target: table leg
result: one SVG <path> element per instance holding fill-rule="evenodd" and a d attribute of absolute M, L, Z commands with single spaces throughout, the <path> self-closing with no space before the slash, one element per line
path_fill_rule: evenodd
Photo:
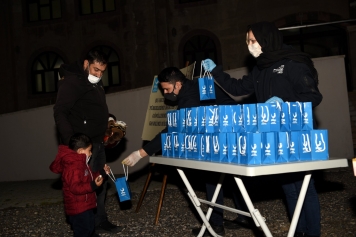
<path fill-rule="evenodd" d="M 149 172 L 143 189 L 138 203 L 135 211 L 137 213 L 139 210 L 142 204 L 143 200 L 148 188 L 148 186 L 151 180 L 152 173 L 154 172 L 151 168 L 155 166 L 155 163 L 152 163 L 150 166 Z"/>
<path fill-rule="evenodd" d="M 208 218 L 209 220 L 210 216 L 207 218 L 201 208 L 201 204 L 196 195 L 188 180 L 185 175 L 184 171 L 180 169 L 177 169 L 177 170 L 185 185 L 188 190 L 188 195 L 195 207 L 204 224 L 199 234 L 198 233 L 198 237 L 202 237 L 205 231 L 206 227 L 211 234 L 211 235 L 215 237 L 219 237 L 212 228 L 210 224 Z M 220 190 L 221 186 L 221 183 L 219 183 L 214 193 L 213 199 L 212 201 L 216 202 L 217 195 Z M 223 175 L 221 178 L 220 176 L 220 181 L 224 177 Z"/>
<path fill-rule="evenodd" d="M 225 177 L 225 174 L 221 174 L 220 178 L 215 190 L 212 198 L 211 203 L 216 203 L 216 200 L 218 196 L 221 189 L 221 187 Z M 209 221 L 210 218 L 214 207 L 210 206 L 209 207 L 206 215 L 206 219 Z M 202 234 L 204 233 L 206 228 L 205 224 L 203 224 L 200 233 Z"/>
<path fill-rule="evenodd" d="M 258 223 L 261 227 L 266 236 L 267 237 L 272 237 L 272 235 L 265 222 L 264 218 L 263 218 L 258 210 L 259 209 L 255 209 L 250 198 L 244 185 L 242 181 L 239 177 L 235 177 L 235 180 L 237 184 L 245 202 L 247 207 L 248 207 L 249 211 L 254 218 L 255 223 Z"/>
<path fill-rule="evenodd" d="M 160 215 L 161 208 L 163 203 L 164 193 L 165 195 L 165 190 L 167 183 L 167 174 L 164 174 L 161 190 L 161 192 L 157 208 L 157 210 L 154 224 L 156 225 L 158 224 L 158 220 Z"/>
<path fill-rule="evenodd" d="M 311 173 L 309 172 L 307 172 L 304 177 L 303 183 L 301 189 L 298 199 L 293 216 L 289 230 L 287 237 L 293 237 L 295 232 L 296 228 L 299 218 L 301 210 L 303 205 L 307 190 L 311 177 Z"/>

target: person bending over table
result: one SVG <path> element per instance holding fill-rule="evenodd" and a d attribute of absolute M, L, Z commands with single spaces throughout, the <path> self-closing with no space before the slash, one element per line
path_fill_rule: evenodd
<path fill-rule="evenodd" d="M 283 37 L 281 33 L 275 25 L 269 22 L 259 22 L 249 26 L 247 31 L 246 40 L 247 45 L 250 52 L 256 59 L 256 65 L 249 74 L 244 76 L 238 80 L 230 77 L 229 74 L 223 72 L 222 66 L 216 66 L 214 62 L 209 59 L 203 60 L 204 69 L 211 72 L 215 80 L 229 93 L 236 96 L 255 93 L 257 102 L 261 103 L 266 102 L 281 102 L 286 101 L 293 102 L 297 101 L 302 102 L 311 102 L 313 108 L 320 104 L 322 100 L 322 96 L 318 89 L 318 75 L 310 56 L 291 47 L 283 44 Z M 309 184 L 304 203 L 296 230 L 295 236 L 320 236 L 320 206 L 318 196 L 314 185 L 314 181 L 312 178 Z M 282 186 L 285 196 L 290 217 L 292 217 L 295 209 L 298 197 L 303 181 L 303 174 L 299 173 L 288 174 L 287 181 Z"/>
<path fill-rule="evenodd" d="M 219 104 L 217 105 L 237 104 L 234 100 L 218 86 L 215 86 L 216 100 L 204 101 L 200 101 L 199 87 L 198 80 L 188 80 L 185 76 L 177 67 L 169 67 L 162 70 L 158 76 L 159 83 L 164 93 L 164 98 L 178 104 L 177 109 L 202 106 L 206 105 Z M 130 166 L 134 166 L 141 158 L 152 155 L 161 150 L 161 133 L 166 133 L 169 129 L 166 127 L 152 140 L 142 148 L 132 153 L 121 162 L 124 164 Z M 223 224 L 223 210 L 219 208 L 214 208 L 210 220 L 210 222 L 215 232 L 222 236 L 225 232 Z M 217 179 L 211 179 L 212 183 L 208 182 L 206 183 L 207 197 L 211 201 L 215 188 Z M 223 205 L 223 190 L 221 187 L 216 203 Z M 228 223 L 226 227 L 234 229 L 239 228 L 235 222 L 225 222 Z M 239 197 L 234 194 L 234 201 L 237 208 L 240 208 L 240 201 L 236 199 Z M 198 235 L 200 228 L 192 229 L 193 234 Z M 209 175 L 206 175 L 210 181 L 211 174 L 209 171 Z M 209 235 L 209 232 L 205 230 L 205 234 Z M 240 216 L 241 220 L 246 217 Z M 248 210 L 246 206 L 245 210 Z"/>

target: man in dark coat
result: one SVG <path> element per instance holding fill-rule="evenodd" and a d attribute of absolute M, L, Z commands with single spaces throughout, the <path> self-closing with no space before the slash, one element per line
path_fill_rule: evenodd
<path fill-rule="evenodd" d="M 205 105 L 221 104 L 236 104 L 236 102 L 225 93 L 222 89 L 217 86 L 215 88 L 216 100 L 200 101 L 199 87 L 198 80 L 191 80 L 187 79 L 183 73 L 179 69 L 175 67 L 167 67 L 161 71 L 158 77 L 159 82 L 164 94 L 165 99 L 177 103 L 177 109 L 186 108 L 197 107 Z M 161 133 L 167 133 L 168 129 L 167 127 L 158 134 L 153 139 L 141 149 L 130 154 L 122 163 L 130 166 L 134 166 L 141 158 L 151 155 L 161 150 Z"/>
<path fill-rule="evenodd" d="M 220 105 L 237 104 L 225 91 L 218 86 L 215 86 L 215 91 L 216 99 L 214 100 L 200 101 L 199 85 L 198 80 L 188 80 L 178 68 L 174 67 L 169 67 L 162 70 L 158 76 L 158 79 L 162 88 L 166 99 L 177 103 L 177 109 L 195 107 L 207 105 Z M 161 133 L 165 133 L 169 132 L 167 127 L 158 134 L 152 140 L 142 148 L 132 153 L 126 158 L 121 162 L 129 166 L 134 166 L 141 158 L 153 155 L 155 153 L 161 150 Z M 221 220 L 221 225 L 213 225 L 213 229 L 218 234 L 222 236 L 225 232 L 223 225 L 223 210 L 219 208 L 214 208 L 212 215 L 210 220 L 219 219 L 219 223 Z M 211 200 L 212 195 L 215 190 L 215 186 L 209 181 L 216 182 L 216 179 L 210 174 L 205 174 L 208 180 L 206 184 L 208 200 Z M 221 189 L 216 202 L 222 205 L 223 203 L 223 189 Z M 237 208 L 241 207 L 240 206 L 239 196 L 234 196 L 234 201 Z M 193 234 L 197 235 L 201 229 L 199 228 L 193 229 Z M 232 228 L 238 228 L 235 223 L 231 223 Z"/>
<path fill-rule="evenodd" d="M 105 150 L 103 142 L 103 138 L 107 127 L 109 114 L 103 85 L 101 78 L 107 66 L 107 56 L 102 52 L 98 50 L 94 50 L 89 52 L 84 61 L 79 62 L 72 64 L 62 64 L 59 71 L 60 76 L 59 87 L 56 103 L 54 107 L 54 119 L 59 132 L 62 144 L 67 145 L 71 136 L 76 133 L 83 133 L 90 137 L 93 143 L 92 154 L 90 165 L 93 171 L 96 172 L 104 166 L 106 162 Z M 115 233 L 120 232 L 122 228 L 113 224 L 108 221 L 105 209 L 105 203 L 107 183 L 106 180 L 103 184 L 97 191 L 97 212 L 95 218 L 96 230 L 98 233 L 103 232 Z"/>

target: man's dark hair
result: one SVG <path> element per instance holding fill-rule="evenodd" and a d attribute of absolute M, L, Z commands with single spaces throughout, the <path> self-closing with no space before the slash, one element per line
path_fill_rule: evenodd
<path fill-rule="evenodd" d="M 91 145 L 92 145 L 92 141 L 91 140 L 87 135 L 80 133 L 75 133 L 75 134 L 71 136 L 69 143 L 69 145 L 68 145 L 70 149 L 76 151 L 80 148 L 86 149 L 87 148 Z"/>
<path fill-rule="evenodd" d="M 174 83 L 178 81 L 184 83 L 186 79 L 187 80 L 185 76 L 178 68 L 174 67 L 168 67 L 164 69 L 163 69 L 158 76 L 158 79 L 160 83 L 165 82 Z"/>
<path fill-rule="evenodd" d="M 108 61 L 108 59 L 107 55 L 103 52 L 97 49 L 96 49 L 89 51 L 86 57 L 84 59 L 89 61 L 89 64 L 94 64 L 92 63 L 96 62 L 100 64 L 106 65 Z"/>

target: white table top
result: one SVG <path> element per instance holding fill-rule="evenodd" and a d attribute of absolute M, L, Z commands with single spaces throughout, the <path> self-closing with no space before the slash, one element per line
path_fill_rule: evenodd
<path fill-rule="evenodd" d="M 159 164 L 180 167 L 196 169 L 209 171 L 239 175 L 246 176 L 256 176 L 277 174 L 286 173 L 305 171 L 319 170 L 326 169 L 348 167 L 348 163 L 346 158 L 332 158 L 328 160 L 320 161 L 293 162 L 289 163 L 284 163 L 268 165 L 252 166 L 240 165 L 228 163 L 222 163 L 206 161 L 190 160 L 177 158 L 173 158 L 158 156 L 149 156 L 149 162 Z"/>

